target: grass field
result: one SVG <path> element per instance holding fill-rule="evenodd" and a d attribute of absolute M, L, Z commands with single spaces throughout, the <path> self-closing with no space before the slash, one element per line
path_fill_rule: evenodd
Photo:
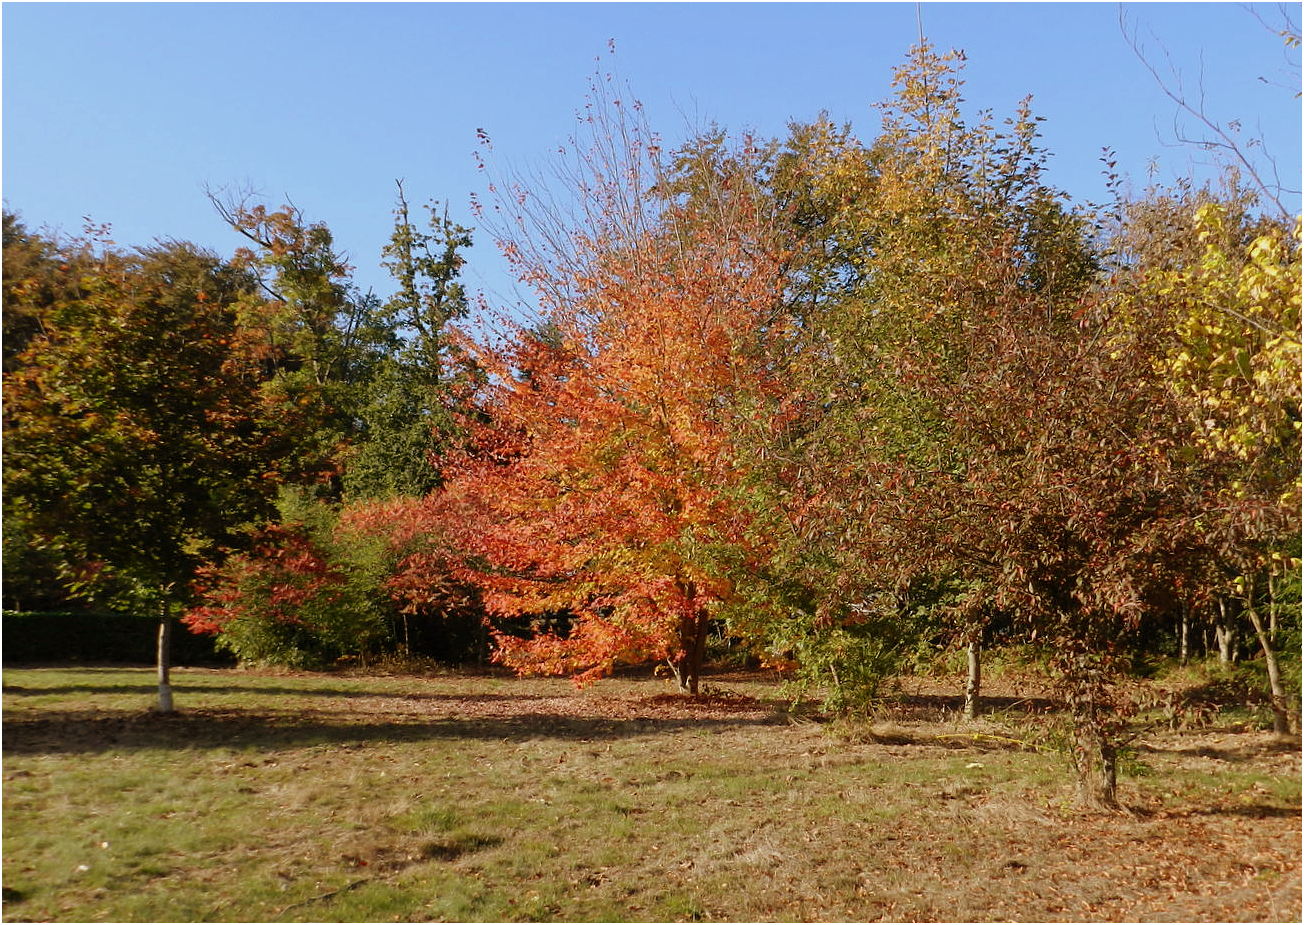
<path fill-rule="evenodd" d="M 615 679 L 578 692 L 566 682 L 463 675 L 414 678 L 268 674 L 194 669 L 174 673 L 178 715 L 151 714 L 151 674 L 143 669 L 6 670 L 4 674 L 4 916 L 7 921 L 820 920 L 989 920 L 1298 921 L 1300 916 L 1300 745 L 1226 723 L 1184 733 L 1166 731 L 1142 740 L 1120 788 L 1125 814 L 1079 815 L 1065 758 L 1018 744 L 1030 736 L 1021 709 L 1038 702 L 1008 690 L 997 715 L 970 726 L 951 721 L 948 691 L 911 690 L 898 713 L 838 735 L 814 719 L 789 714 L 773 683 L 757 675 L 712 678 L 713 696 L 685 702 L 660 681 Z"/>

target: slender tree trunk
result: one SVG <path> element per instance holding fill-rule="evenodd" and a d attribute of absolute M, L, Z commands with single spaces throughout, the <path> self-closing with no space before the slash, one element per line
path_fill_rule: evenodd
<path fill-rule="evenodd" d="M 1227 615 L 1226 599 L 1219 598 L 1218 602 L 1219 616 L 1219 623 L 1215 627 L 1215 635 L 1219 650 L 1219 663 L 1224 666 L 1229 666 L 1234 662 L 1235 650 L 1235 631 Z"/>
<path fill-rule="evenodd" d="M 1286 697 L 1279 664 L 1269 631 L 1265 626 L 1253 603 L 1252 596 L 1247 592 L 1246 612 L 1254 629 L 1264 655 L 1269 681 L 1271 703 L 1274 717 L 1273 728 L 1276 734 L 1289 734 L 1291 730 L 1291 716 Z"/>
<path fill-rule="evenodd" d="M 160 619 L 157 638 L 158 699 L 157 712 L 168 713 L 174 712 L 172 693 L 170 682 L 172 621 L 166 610 Z"/>
<path fill-rule="evenodd" d="M 1188 664 L 1189 658 L 1190 612 L 1189 607 L 1185 601 L 1180 605 L 1179 648 L 1179 663 L 1184 666 Z"/>
<path fill-rule="evenodd" d="M 1278 618 L 1278 611 L 1276 603 L 1276 586 L 1275 575 L 1269 572 L 1267 580 L 1269 597 L 1268 614 L 1269 619 L 1268 628 L 1269 637 L 1274 646 L 1277 640 Z"/>
<path fill-rule="evenodd" d="M 981 691 L 981 645 L 979 640 L 976 638 L 970 641 L 967 651 L 968 671 L 963 712 L 966 719 L 972 720 L 976 718 Z"/>

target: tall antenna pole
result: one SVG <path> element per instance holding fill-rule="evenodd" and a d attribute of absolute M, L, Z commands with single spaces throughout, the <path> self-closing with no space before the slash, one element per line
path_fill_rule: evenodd
<path fill-rule="evenodd" d="M 918 34 L 918 44 L 922 47 L 925 41 L 925 36 L 922 21 L 921 2 L 916 2 L 916 15 Z"/>

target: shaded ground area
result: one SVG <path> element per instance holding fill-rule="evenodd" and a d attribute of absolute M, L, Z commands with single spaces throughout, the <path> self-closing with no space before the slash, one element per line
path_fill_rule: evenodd
<path fill-rule="evenodd" d="M 1300 743 L 1228 727 L 1156 732 L 1142 739 L 1125 764 L 1124 814 L 1082 815 L 1072 807 L 1072 780 L 1038 721 L 1056 708 L 1040 691 L 996 686 L 987 718 L 965 725 L 954 716 L 959 700 L 942 685 L 904 685 L 901 698 L 866 725 L 839 728 L 787 710 L 771 678 L 755 675 L 721 676 L 697 702 L 674 695 L 659 681 L 614 680 L 577 692 L 565 682 L 453 676 L 410 680 L 187 670 L 177 680 L 178 716 L 151 715 L 145 673 L 5 673 L 5 918 L 10 921 L 315 920 L 1299 921 L 1300 914 Z"/>
<path fill-rule="evenodd" d="M 742 694 L 709 694 L 694 700 L 670 693 L 637 697 L 583 696 L 564 688 L 560 693 L 536 694 L 522 680 L 519 693 L 419 692 L 391 696 L 365 691 L 304 691 L 282 687 L 204 686 L 204 692 L 258 691 L 262 695 L 292 695 L 295 703 L 282 709 L 192 707 L 172 714 L 104 709 L 29 708 L 7 711 L 4 726 L 5 754 L 89 753 L 129 749 L 213 747 L 235 743 L 265 747 L 286 747 L 319 744 L 366 744 L 433 739 L 480 739 L 490 741 L 523 741 L 541 737 L 584 741 L 663 734 L 689 729 L 700 732 L 742 725 L 763 725 L 786 722 L 772 705 Z M 148 685 L 26 687 L 6 684 L 3 690 L 13 703 L 26 695 L 58 693 L 153 695 Z M 304 697 L 341 701 L 302 704 Z"/>

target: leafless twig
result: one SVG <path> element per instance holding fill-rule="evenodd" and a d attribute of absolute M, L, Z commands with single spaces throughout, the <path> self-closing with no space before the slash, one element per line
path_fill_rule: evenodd
<path fill-rule="evenodd" d="M 1180 143 L 1195 146 L 1208 151 L 1220 151 L 1234 163 L 1286 220 L 1293 216 L 1282 200 L 1282 195 L 1299 192 L 1288 188 L 1282 183 L 1275 158 L 1268 152 L 1261 136 L 1243 143 L 1238 137 L 1242 123 L 1234 119 L 1224 124 L 1210 115 L 1206 110 L 1203 65 L 1198 79 L 1197 94 L 1194 100 L 1187 94 L 1180 72 L 1165 49 L 1164 57 L 1168 64 L 1169 76 L 1165 77 L 1145 50 L 1135 27 L 1129 27 L 1124 9 L 1120 3 L 1119 12 L 1120 28 L 1128 44 L 1162 91 L 1179 109 L 1174 118 L 1174 136 Z M 1188 115 L 1204 127 L 1208 133 L 1202 137 L 1192 137 L 1183 132 L 1180 122 L 1180 113 Z M 1298 41 L 1298 30 L 1286 15 L 1287 30 L 1280 33 L 1291 44 L 1290 34 Z M 1251 156 L 1250 149 L 1257 147 L 1262 153 L 1262 158 Z"/>

